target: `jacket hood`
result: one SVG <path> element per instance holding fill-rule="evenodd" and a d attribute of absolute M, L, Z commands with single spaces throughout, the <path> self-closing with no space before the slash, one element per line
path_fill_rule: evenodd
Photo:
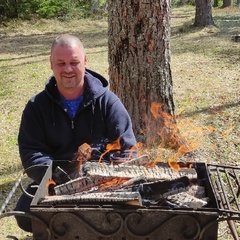
<path fill-rule="evenodd" d="M 103 76 L 91 70 L 87 69 L 86 69 L 84 77 L 84 102 L 89 102 L 90 100 L 94 100 L 100 96 L 107 91 L 109 83 L 108 82 Z M 60 95 L 57 88 L 56 80 L 54 76 L 50 76 L 47 81 L 45 88 L 46 92 L 50 98 L 60 103 Z"/>

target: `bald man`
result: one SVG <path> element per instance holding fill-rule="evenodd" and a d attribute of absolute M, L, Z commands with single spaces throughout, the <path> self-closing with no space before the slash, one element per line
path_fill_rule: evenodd
<path fill-rule="evenodd" d="M 71 160 L 77 151 L 78 147 L 84 143 L 91 145 L 97 144 L 105 139 L 109 142 L 114 141 L 120 138 L 121 151 L 113 151 L 106 155 L 107 160 L 112 161 L 122 159 L 127 159 L 129 156 L 136 157 L 136 151 L 132 154 L 131 148 L 136 145 L 136 140 L 132 128 L 132 124 L 128 113 L 118 97 L 112 92 L 108 90 L 108 82 L 104 77 L 97 73 L 86 68 L 87 58 L 81 41 L 75 36 L 64 34 L 57 37 L 52 44 L 50 59 L 50 64 L 53 74 L 48 80 L 44 90 L 33 97 L 29 100 L 23 112 L 19 132 L 18 139 L 19 151 L 23 167 L 27 170 L 28 175 L 34 182 L 28 186 L 27 191 L 34 196 L 36 189 L 32 185 L 40 184 L 46 169 L 42 168 L 36 168 L 33 166 L 44 165 L 48 166 L 53 161 L 57 160 L 59 166 L 66 169 L 65 162 L 60 160 Z M 15 209 L 16 211 L 30 212 L 30 207 L 31 199 L 22 194 Z M 28 232 L 32 232 L 31 222 L 30 218 L 20 217 L 16 217 L 19 227 Z"/>

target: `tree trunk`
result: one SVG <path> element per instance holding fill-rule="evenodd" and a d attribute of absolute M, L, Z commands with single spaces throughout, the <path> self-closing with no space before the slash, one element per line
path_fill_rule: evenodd
<path fill-rule="evenodd" d="M 140 136 L 146 137 L 146 130 L 149 126 L 148 121 L 150 117 L 150 107 L 153 102 L 161 103 L 161 109 L 170 116 L 174 116 L 174 107 L 172 87 L 172 79 L 170 65 L 170 8 L 168 0 L 122 0 L 120 1 L 108 0 L 109 14 L 109 65 L 110 89 L 118 95 L 128 110 L 132 120 L 135 134 L 140 138 Z M 156 134 L 165 122 L 161 119 L 156 129 L 151 129 Z"/>
<path fill-rule="evenodd" d="M 195 0 L 196 6 L 195 21 L 194 25 L 196 26 L 200 26 L 204 27 L 207 26 L 214 25 L 214 23 L 212 15 L 212 9 L 211 0 Z"/>
<path fill-rule="evenodd" d="M 222 4 L 221 8 L 231 7 L 232 3 L 232 1 L 230 0 L 223 0 L 223 4 Z"/>

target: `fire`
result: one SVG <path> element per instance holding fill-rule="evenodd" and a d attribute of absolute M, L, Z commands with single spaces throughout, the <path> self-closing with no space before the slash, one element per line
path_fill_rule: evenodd
<path fill-rule="evenodd" d="M 129 157 L 128 155 L 128 160 L 131 159 L 133 153 L 137 148 L 138 150 L 138 144 L 136 145 L 131 147 Z"/>
<path fill-rule="evenodd" d="M 106 151 L 108 152 L 112 150 L 120 150 L 121 148 L 121 144 L 120 143 L 121 137 L 118 138 L 118 139 L 113 142 L 106 145 Z"/>
<path fill-rule="evenodd" d="M 160 146 L 163 147 L 169 147 L 174 149 L 175 148 L 178 146 L 178 139 L 176 136 L 178 132 L 178 129 L 176 120 L 175 116 L 173 116 L 163 111 L 163 104 L 155 102 L 153 102 L 151 106 L 150 111 L 152 115 L 157 122 L 157 123 L 159 126 L 160 131 L 157 132 L 161 139 L 161 143 Z"/>
<path fill-rule="evenodd" d="M 143 143 L 138 143 L 130 149 L 130 153 L 127 160 L 130 160 L 133 152 L 138 148 L 138 155 L 143 155 L 147 152 L 153 152 L 152 156 L 154 160 L 149 163 L 149 167 L 153 167 L 159 162 L 166 160 L 171 168 L 178 172 L 181 168 L 177 162 L 182 156 L 197 149 L 202 141 L 204 131 L 205 132 L 213 132 L 215 129 L 212 127 L 208 127 L 202 128 L 193 124 L 191 119 L 181 119 L 180 117 L 181 113 L 175 115 L 171 115 L 167 113 L 163 110 L 164 105 L 160 103 L 153 102 L 151 106 L 150 111 L 153 117 L 148 119 L 148 124 L 146 124 L 149 129 L 146 129 L 147 133 L 144 134 L 147 136 L 147 142 L 145 147 Z M 98 162 L 100 163 L 105 155 L 111 151 L 121 151 L 121 136 L 114 141 L 106 145 L 106 151 L 100 155 Z M 91 152 L 91 147 L 87 144 L 78 149 L 79 153 L 84 159 L 88 159 Z M 229 125 L 228 131 L 227 131 L 222 135 L 225 136 L 231 131 L 232 125 Z M 80 160 L 80 164 L 84 163 Z M 166 155 L 166 150 L 166 148 L 168 152 Z M 157 125 L 158 129 L 155 129 Z"/>
<path fill-rule="evenodd" d="M 54 186 L 56 186 L 57 185 L 55 181 L 51 179 L 51 180 L 48 181 L 46 185 L 46 189 L 48 190 L 48 194 L 50 195 L 54 195 L 53 185 Z"/>
<path fill-rule="evenodd" d="M 178 172 L 178 170 L 179 172 L 181 168 L 180 165 L 176 162 L 171 162 L 169 161 L 168 163 L 171 168 Z"/>
<path fill-rule="evenodd" d="M 121 135 L 118 139 L 113 142 L 106 145 L 106 150 L 100 157 L 99 161 L 100 163 L 104 155 L 113 150 L 121 150 L 121 145 L 120 141 L 121 139 Z M 142 145 L 139 143 L 137 143 L 137 144 L 131 147 L 129 155 L 127 160 L 130 160 L 134 151 L 137 149 L 139 149 Z"/>
<path fill-rule="evenodd" d="M 113 150 L 121 150 L 121 143 L 120 145 L 121 135 L 118 139 L 113 142 L 106 145 L 106 151 L 102 154 L 101 155 L 98 162 L 101 162 L 102 159 L 104 155 L 105 155 L 109 152 Z"/>
<path fill-rule="evenodd" d="M 46 188 L 49 188 L 50 185 L 54 185 L 55 187 L 56 183 L 55 181 L 51 179 L 51 180 L 48 181 L 46 185 Z"/>
<path fill-rule="evenodd" d="M 100 191 L 104 191 L 110 188 L 113 188 L 115 186 L 119 186 L 128 180 L 126 177 L 126 179 L 124 178 L 116 178 L 112 179 L 112 180 L 100 185 Z"/>
<path fill-rule="evenodd" d="M 203 136 L 203 132 L 208 131 L 206 132 L 211 132 L 215 130 L 213 127 L 204 128 L 196 126 L 189 120 L 185 120 L 179 119 L 180 114 L 174 116 L 167 113 L 163 111 L 163 104 L 155 102 L 153 102 L 150 109 L 153 118 L 159 122 L 159 126 L 160 130 L 156 131 L 161 140 L 161 141 L 157 149 L 158 154 L 152 164 L 153 167 L 157 162 L 161 161 L 163 157 L 161 153 L 164 148 L 172 149 L 174 152 L 167 160 L 170 167 L 171 167 L 178 172 L 181 168 L 176 161 L 182 156 L 197 149 L 202 141 Z"/>

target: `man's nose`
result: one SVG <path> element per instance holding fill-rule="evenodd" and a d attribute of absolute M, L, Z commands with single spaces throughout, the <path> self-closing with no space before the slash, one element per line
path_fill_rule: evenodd
<path fill-rule="evenodd" d="M 65 71 L 67 72 L 71 72 L 72 70 L 72 66 L 70 64 L 66 64 L 65 67 Z"/>

